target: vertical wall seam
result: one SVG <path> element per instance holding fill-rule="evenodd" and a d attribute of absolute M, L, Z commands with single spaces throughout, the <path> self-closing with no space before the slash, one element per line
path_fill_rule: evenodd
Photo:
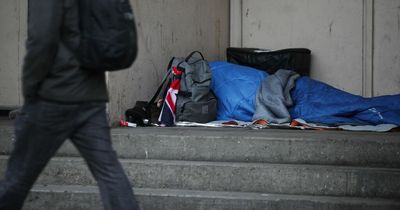
<path fill-rule="evenodd" d="M 365 96 L 367 95 L 366 88 L 366 77 L 367 79 L 366 70 L 367 66 L 366 59 L 367 54 L 366 51 L 366 32 L 367 34 L 366 27 L 367 27 L 366 14 L 367 9 L 366 8 L 366 0 L 363 0 L 362 3 L 363 10 L 362 14 L 362 95 Z"/>
<path fill-rule="evenodd" d="M 244 22 L 243 13 L 243 0 L 240 0 L 240 47 L 243 47 L 244 44 L 243 41 L 244 32 L 243 27 L 244 23 L 243 20 Z"/>
<path fill-rule="evenodd" d="M 243 45 L 243 0 L 230 0 L 230 46 L 237 47 L 242 47 Z"/>
<path fill-rule="evenodd" d="M 374 0 L 363 0 L 363 15 L 362 20 L 363 18 L 362 33 L 362 91 L 362 96 L 369 97 L 374 95 L 373 73 L 374 69 L 374 6 Z"/>
<path fill-rule="evenodd" d="M 375 96 L 374 79 L 374 70 L 375 70 L 374 66 L 375 62 L 374 63 L 375 55 L 375 17 L 375 0 L 372 0 L 371 5 L 372 9 L 371 7 L 371 85 L 370 89 L 371 93 L 371 97 L 374 96 Z"/>
<path fill-rule="evenodd" d="M 18 31 L 17 36 L 18 36 L 17 40 L 18 44 L 17 51 L 17 67 L 18 71 L 17 76 L 17 89 L 18 105 L 21 105 L 22 103 L 22 91 L 21 87 L 22 83 L 22 67 L 21 60 L 22 54 L 21 56 L 22 51 L 21 48 L 23 44 L 20 42 L 24 41 L 21 39 L 22 33 L 20 32 L 24 29 L 22 29 L 21 19 L 22 21 L 21 15 L 22 17 L 21 2 L 23 0 L 17 0 L 17 4 L 18 22 Z"/>
<path fill-rule="evenodd" d="M 228 38 L 229 36 L 228 45 L 229 47 L 232 43 L 233 36 L 232 33 L 233 29 L 232 22 L 233 11 L 232 10 L 233 6 L 233 2 L 232 1 L 234 0 L 229 0 L 229 21 L 228 19 L 229 23 L 229 27 L 228 29 L 229 31 Z"/>

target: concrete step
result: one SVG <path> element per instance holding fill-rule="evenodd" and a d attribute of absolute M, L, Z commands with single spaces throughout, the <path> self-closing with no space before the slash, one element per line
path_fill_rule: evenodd
<path fill-rule="evenodd" d="M 121 158 L 146 159 L 181 160 L 239 162 L 256 162 L 302 164 L 335 165 L 385 167 L 400 168 L 400 133 L 365 133 L 361 132 L 317 131 L 278 130 L 272 129 L 261 130 L 221 128 L 214 129 L 208 128 L 134 128 L 130 129 L 112 129 L 113 146 Z M 0 126 L 0 154 L 4 155 L 9 154 L 12 146 L 12 126 Z M 68 142 L 59 151 L 58 156 L 79 156 L 78 151 Z"/>
<path fill-rule="evenodd" d="M 369 197 L 400 198 L 400 169 L 371 168 L 353 167 L 288 164 L 242 163 L 220 162 L 182 161 L 148 160 L 125 160 L 121 161 L 133 185 L 140 188 L 159 188 L 182 189 L 212 191 L 228 191 L 308 195 L 323 195 Z M 38 184 L 57 185 L 96 185 L 85 163 L 81 158 L 53 158 L 38 180 Z M 4 174 L 4 170 L 7 156 L 0 156 L 0 174 Z"/>
<path fill-rule="evenodd" d="M 244 193 L 236 192 L 195 191 L 187 190 L 156 189 L 134 189 L 142 210 L 229 210 L 257 210 L 261 209 L 276 210 L 290 209 L 303 210 L 331 210 L 335 209 L 346 210 L 396 210 L 400 209 L 400 202 L 392 199 L 353 198 L 341 197 L 313 196 L 303 196 L 276 194 Z M 44 205 L 48 209 L 67 210 L 102 209 L 97 187 L 85 186 L 35 186 L 25 204 L 25 210 L 32 210 L 43 209 Z"/>

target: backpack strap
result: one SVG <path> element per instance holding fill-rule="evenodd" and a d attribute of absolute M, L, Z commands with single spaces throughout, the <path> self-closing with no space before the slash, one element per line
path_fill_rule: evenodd
<path fill-rule="evenodd" d="M 186 63 L 188 62 L 190 58 L 192 58 L 194 54 L 198 53 L 201 57 L 202 60 L 205 60 L 203 54 L 199 51 L 193 51 L 193 52 L 189 54 L 186 58 L 177 64 L 178 69 L 179 68 L 181 68 L 182 71 L 185 71 L 185 68 L 181 67 L 181 64 L 186 62 Z"/>
<path fill-rule="evenodd" d="M 166 74 L 165 74 L 163 79 L 156 92 L 152 98 L 151 99 L 146 106 L 146 108 L 149 108 L 155 101 L 159 94 L 162 89 L 162 88 L 167 80 L 171 73 L 171 68 L 173 61 L 175 58 L 174 56 L 170 61 L 168 65 L 168 69 Z"/>
<path fill-rule="evenodd" d="M 185 62 L 188 62 L 191 57 L 196 53 L 197 53 L 201 56 L 202 60 L 205 60 L 204 57 L 200 51 L 194 51 L 188 55 L 185 59 Z"/>
<path fill-rule="evenodd" d="M 187 97 L 192 97 L 192 93 L 187 91 L 179 91 L 178 95 L 180 96 Z"/>

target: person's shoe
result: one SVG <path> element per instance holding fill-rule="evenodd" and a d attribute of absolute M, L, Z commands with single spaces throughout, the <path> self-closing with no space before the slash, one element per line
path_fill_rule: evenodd
<path fill-rule="evenodd" d="M 19 113 L 20 115 L 20 109 L 16 109 L 9 112 L 9 118 L 10 120 L 14 120 L 17 116 Z"/>

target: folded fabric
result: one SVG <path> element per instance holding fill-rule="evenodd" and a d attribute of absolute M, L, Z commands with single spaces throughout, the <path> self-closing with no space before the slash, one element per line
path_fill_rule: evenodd
<path fill-rule="evenodd" d="M 267 77 L 262 83 L 257 93 L 256 100 L 256 110 L 253 116 L 253 121 L 262 119 L 270 123 L 287 123 L 291 121 L 291 117 L 287 107 L 291 107 L 293 103 L 290 92 L 295 85 L 295 80 L 301 76 L 293 71 L 286 70 L 280 69 L 275 73 Z"/>

